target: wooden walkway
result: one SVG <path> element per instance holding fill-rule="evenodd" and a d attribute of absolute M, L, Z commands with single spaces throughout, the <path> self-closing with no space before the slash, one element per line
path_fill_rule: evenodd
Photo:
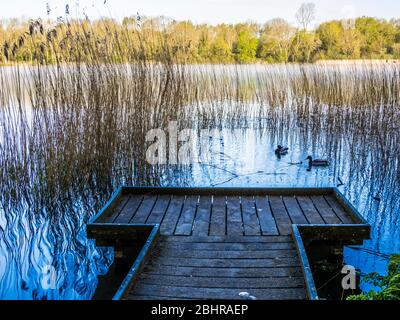
<path fill-rule="evenodd" d="M 305 283 L 298 254 L 292 236 L 292 225 L 350 225 L 358 223 L 334 195 L 326 192 L 270 192 L 258 190 L 254 192 L 244 189 L 228 192 L 195 191 L 197 189 L 183 189 L 180 193 L 166 189 L 147 192 L 126 192 L 116 199 L 112 209 L 98 217 L 99 222 L 109 224 L 160 225 L 161 236 L 134 285 L 125 296 L 126 299 L 241 299 L 238 293 L 247 292 L 259 299 L 306 299 Z"/>
<path fill-rule="evenodd" d="M 288 236 L 254 237 L 240 237 L 231 239 L 215 237 L 201 238 L 188 236 L 184 238 L 180 237 L 162 237 L 158 250 L 154 253 L 141 274 L 136 285 L 127 296 L 128 299 L 240 299 L 239 292 L 246 292 L 260 299 L 305 299 L 304 282 L 293 241 Z"/>
<path fill-rule="evenodd" d="M 119 224 L 160 224 L 162 236 L 188 236 L 192 237 L 203 236 L 286 236 L 291 234 L 291 224 L 350 224 L 354 222 L 332 195 L 301 196 L 234 196 L 166 195 L 144 195 L 126 195 L 120 198 L 112 215 L 106 218 L 104 222 Z"/>

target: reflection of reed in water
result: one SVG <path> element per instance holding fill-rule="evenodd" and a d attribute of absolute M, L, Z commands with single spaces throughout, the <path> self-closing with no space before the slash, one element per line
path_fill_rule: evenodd
<path fill-rule="evenodd" d="M 145 161 L 146 146 L 145 135 L 149 129 L 167 126 L 169 120 L 178 120 L 180 128 L 256 128 L 270 136 L 271 141 L 289 144 L 296 141 L 302 149 L 331 159 L 333 174 L 345 182 L 346 192 L 365 213 L 374 226 L 375 241 L 378 246 L 383 221 L 391 228 L 399 219 L 399 204 L 394 190 L 399 190 L 400 133 L 395 124 L 400 123 L 399 86 L 399 67 L 395 65 L 346 67 L 334 66 L 188 66 L 140 63 L 127 65 L 113 64 L 93 64 L 50 67 L 14 67 L 0 69 L 0 175 L 1 212 L 0 227 L 2 255 L 8 270 L 19 270 L 12 273 L 2 269 L 0 276 L 12 289 L 16 283 L 35 298 L 58 296 L 39 291 L 41 263 L 48 262 L 61 272 L 58 279 L 59 297 L 89 297 L 93 291 L 96 275 L 106 270 L 111 258 L 109 251 L 103 253 L 85 238 L 84 225 L 118 185 L 189 185 L 193 182 L 192 165 L 152 166 Z M 377 211 L 373 198 L 378 195 L 382 200 Z M 213 168 L 203 168 L 205 174 Z M 210 184 L 216 183 L 210 175 Z"/>

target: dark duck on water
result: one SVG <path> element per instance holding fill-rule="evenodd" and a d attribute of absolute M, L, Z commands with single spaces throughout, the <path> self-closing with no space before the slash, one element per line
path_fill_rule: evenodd
<path fill-rule="evenodd" d="M 313 159 L 312 156 L 309 156 L 305 159 L 308 160 L 308 166 L 309 166 L 308 170 L 311 170 L 312 167 L 328 167 L 329 165 L 329 161 L 324 159 Z"/>
<path fill-rule="evenodd" d="M 280 156 L 285 155 L 289 154 L 288 153 L 289 149 L 288 147 L 284 147 L 280 145 L 278 145 L 277 149 L 275 151 L 276 155 Z"/>

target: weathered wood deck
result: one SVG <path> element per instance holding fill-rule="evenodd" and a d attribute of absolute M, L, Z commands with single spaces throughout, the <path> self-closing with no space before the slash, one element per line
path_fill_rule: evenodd
<path fill-rule="evenodd" d="M 116 198 L 109 207 L 96 218 L 96 223 L 119 225 L 159 225 L 161 235 L 155 248 L 149 253 L 149 257 L 136 277 L 134 284 L 124 295 L 124 299 L 240 299 L 239 292 L 247 292 L 259 299 L 305 299 L 307 295 L 301 261 L 292 236 L 292 225 L 346 225 L 350 226 L 362 223 L 359 216 L 352 214 L 345 202 L 340 201 L 330 189 L 239 189 L 142 189 L 128 188 Z"/>

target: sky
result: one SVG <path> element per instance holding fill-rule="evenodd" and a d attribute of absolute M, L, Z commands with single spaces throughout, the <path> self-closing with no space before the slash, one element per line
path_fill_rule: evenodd
<path fill-rule="evenodd" d="M 295 24 L 295 14 L 302 2 L 310 2 L 310 0 L 0 0 L 0 20 L 13 17 L 36 18 L 40 17 L 45 18 L 47 14 L 46 4 L 48 3 L 51 10 L 50 17 L 54 18 L 65 15 L 65 8 L 68 3 L 72 17 L 82 16 L 84 10 L 91 20 L 103 16 L 111 17 L 120 20 L 125 16 L 136 15 L 137 11 L 142 16 L 164 16 L 178 20 L 190 20 L 196 23 L 206 23 L 215 24 L 224 22 L 229 23 L 245 22 L 249 21 L 263 23 L 273 18 L 284 18 L 290 22 Z M 315 25 L 328 20 L 361 16 L 370 16 L 389 19 L 400 17 L 400 1 L 396 0 L 311 0 L 317 7 Z"/>

